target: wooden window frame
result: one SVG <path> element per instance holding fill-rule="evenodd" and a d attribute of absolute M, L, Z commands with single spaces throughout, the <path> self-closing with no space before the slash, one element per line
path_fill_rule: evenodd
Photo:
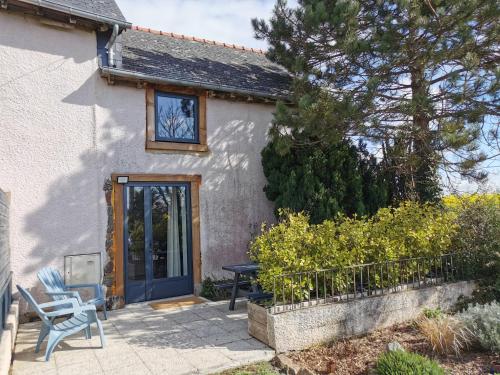
<path fill-rule="evenodd" d="M 201 248 L 200 225 L 200 214 L 199 193 L 201 182 L 201 175 L 140 174 L 120 173 L 114 173 L 112 176 L 112 196 L 113 218 L 114 228 L 113 237 L 114 279 L 112 295 L 125 299 L 124 250 L 124 229 L 123 222 L 124 218 L 123 195 L 124 184 L 119 184 L 117 181 L 118 176 L 127 176 L 129 182 L 182 182 L 190 184 L 191 202 L 192 248 L 193 272 L 193 277 L 194 291 L 199 290 L 201 283 Z"/>
<path fill-rule="evenodd" d="M 183 152 L 206 153 L 209 151 L 207 143 L 206 108 L 206 102 L 207 92 L 204 90 L 198 90 L 190 88 L 182 88 L 175 86 L 155 85 L 146 87 L 146 150 L 154 151 L 175 152 Z M 198 100 L 198 143 L 179 142 L 160 140 L 156 140 L 156 106 L 155 104 L 157 91 L 167 93 L 182 95 L 196 96 Z"/>

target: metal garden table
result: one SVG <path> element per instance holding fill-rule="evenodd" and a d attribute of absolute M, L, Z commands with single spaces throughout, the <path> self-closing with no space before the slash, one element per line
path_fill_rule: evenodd
<path fill-rule="evenodd" d="M 251 279 L 255 279 L 257 275 L 259 269 L 259 265 L 254 263 L 246 263 L 248 264 L 231 265 L 223 266 L 222 269 L 231 272 L 235 273 L 233 284 L 230 303 L 229 310 L 234 310 L 235 305 L 235 301 L 238 291 L 239 287 L 240 275 L 248 275 Z M 258 287 L 256 283 L 252 283 L 252 292 L 258 292 Z"/>

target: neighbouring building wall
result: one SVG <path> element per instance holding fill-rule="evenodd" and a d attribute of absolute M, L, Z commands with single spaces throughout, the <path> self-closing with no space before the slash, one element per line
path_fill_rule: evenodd
<path fill-rule="evenodd" d="M 18 303 L 12 304 L 11 287 L 10 249 L 9 240 L 9 195 L 0 189 L 0 374 L 8 374 L 12 358 L 18 324 Z"/>
<path fill-rule="evenodd" d="M 31 288 L 37 285 L 36 273 L 41 267 L 52 265 L 62 270 L 64 255 L 104 251 L 108 218 L 103 185 L 112 173 L 200 174 L 202 178 L 200 194 L 202 276 L 222 277 L 220 265 L 245 261 L 249 238 L 258 231 L 262 221 L 273 221 L 272 206 L 263 193 L 264 179 L 259 153 L 266 143 L 266 133 L 272 119 L 273 106 L 211 99 L 207 100 L 207 123 L 209 154 L 203 155 L 145 152 L 145 90 L 119 85 L 109 85 L 99 75 L 96 54 L 96 38 L 93 32 L 78 30 L 65 30 L 44 26 L 37 20 L 0 11 L 0 25 L 5 32 L 0 32 L 0 124 L 3 130 L 0 136 L 0 185 L 11 193 L 11 241 L 14 282 Z"/>
<path fill-rule="evenodd" d="M 7 316 L 10 308 L 11 300 L 10 278 L 11 278 L 10 250 L 9 243 L 9 199 L 6 193 L 0 189 L 0 332 L 5 328 Z"/>

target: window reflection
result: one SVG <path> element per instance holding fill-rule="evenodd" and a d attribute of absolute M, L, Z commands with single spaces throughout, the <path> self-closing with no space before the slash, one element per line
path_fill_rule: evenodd
<path fill-rule="evenodd" d="M 157 279 L 160 278 L 184 276 L 188 274 L 188 259 L 187 255 L 188 251 L 187 216 L 186 197 L 186 188 L 183 186 L 154 186 L 151 191 L 152 193 L 152 231 L 153 277 Z"/>
<path fill-rule="evenodd" d="M 128 233 L 127 237 L 128 243 L 127 275 L 129 280 L 145 280 L 145 251 L 144 210 L 144 187 L 129 187 L 127 190 L 127 203 Z"/>
<path fill-rule="evenodd" d="M 156 96 L 156 140 L 198 142 L 197 125 L 197 110 L 198 106 L 196 97 L 171 95 L 158 92 Z"/>

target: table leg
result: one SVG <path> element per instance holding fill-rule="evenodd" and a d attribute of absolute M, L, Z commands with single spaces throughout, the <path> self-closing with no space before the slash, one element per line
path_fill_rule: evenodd
<path fill-rule="evenodd" d="M 234 282 L 232 290 L 231 298 L 229 308 L 230 311 L 233 311 L 235 306 L 235 301 L 238 291 L 238 286 L 240 275 L 239 273 L 235 273 Z"/>
<path fill-rule="evenodd" d="M 257 282 L 257 276 L 256 272 L 252 272 L 250 276 L 251 276 L 252 282 L 251 288 L 253 293 L 258 293 L 262 290 L 259 289 L 261 289 L 258 283 Z"/>

